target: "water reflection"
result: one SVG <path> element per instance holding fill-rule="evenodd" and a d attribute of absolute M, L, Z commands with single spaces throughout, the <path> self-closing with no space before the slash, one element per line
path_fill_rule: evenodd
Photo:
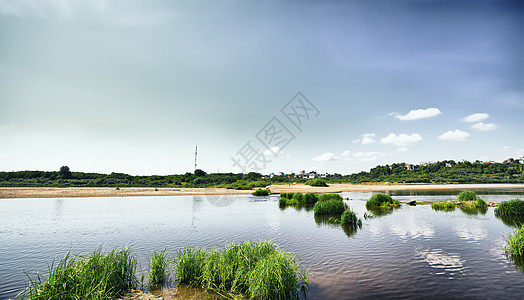
<path fill-rule="evenodd" d="M 421 250 L 417 251 L 417 255 L 420 259 L 428 264 L 433 269 L 435 269 L 435 275 L 445 275 L 449 276 L 449 279 L 453 279 L 456 273 L 460 273 L 462 274 L 465 272 L 464 261 L 458 253 L 448 253 L 440 249 L 433 249 L 431 250 Z"/>
<path fill-rule="evenodd" d="M 469 242 L 477 242 L 484 239 L 488 238 L 488 232 L 484 227 L 481 221 L 477 220 L 470 220 L 467 222 L 463 220 L 459 221 L 453 229 L 453 233 L 460 238 Z"/>
<path fill-rule="evenodd" d="M 372 213 L 372 215 L 376 217 L 380 217 L 388 215 L 393 213 L 394 211 L 394 210 L 398 209 L 398 207 L 392 208 L 394 207 L 385 208 L 387 207 L 375 207 L 373 208 L 368 208 L 368 211 Z"/>
<path fill-rule="evenodd" d="M 468 215 L 476 215 L 480 214 L 485 215 L 488 209 L 486 208 L 488 207 L 465 207 L 461 206 L 460 209 L 462 212 Z"/>
<path fill-rule="evenodd" d="M 510 226 L 517 228 L 522 226 L 523 224 L 524 226 L 524 217 L 512 217 L 495 215 L 497 219 L 501 220 L 505 225 Z"/>
<path fill-rule="evenodd" d="M 54 218 L 55 220 L 59 220 L 62 218 L 63 212 L 63 199 L 61 198 L 57 199 L 56 198 L 54 205 Z"/>
<path fill-rule="evenodd" d="M 412 215 L 408 215 L 410 216 L 406 216 L 405 221 L 401 223 L 394 223 L 390 228 L 391 232 L 396 235 L 400 238 L 404 240 L 408 238 L 415 239 L 422 237 L 428 239 L 432 238 L 435 234 L 434 228 L 424 221 L 418 220 Z"/>

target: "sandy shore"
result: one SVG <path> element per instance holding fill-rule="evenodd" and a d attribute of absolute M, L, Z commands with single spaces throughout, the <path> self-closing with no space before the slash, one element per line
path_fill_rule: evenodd
<path fill-rule="evenodd" d="M 254 190 L 240 191 L 218 188 L 121 188 L 118 190 L 115 188 L 0 188 L 0 198 L 58 198 L 81 197 L 118 197 L 141 196 L 170 196 L 193 195 L 211 195 L 234 194 L 250 194 Z M 387 191 L 410 190 L 452 190 L 483 189 L 519 188 L 524 189 L 524 184 L 420 184 L 386 185 L 382 184 L 370 185 L 336 184 L 332 184 L 327 187 L 313 187 L 300 184 L 294 185 L 271 185 L 270 189 L 273 193 L 292 192 L 302 192 L 300 193 L 315 192 L 323 193 L 332 192 L 365 191 Z"/>

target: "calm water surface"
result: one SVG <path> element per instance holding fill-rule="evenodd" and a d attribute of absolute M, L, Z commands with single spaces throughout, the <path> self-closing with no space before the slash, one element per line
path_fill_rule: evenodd
<path fill-rule="evenodd" d="M 61 257 L 72 247 L 74 253 L 90 253 L 100 244 L 110 248 L 131 246 L 143 269 L 147 268 L 147 259 L 152 251 L 166 247 L 173 251 L 188 245 L 204 247 L 222 246 L 231 241 L 271 239 L 277 242 L 286 250 L 296 253 L 304 266 L 309 267 L 311 272 L 310 299 L 393 299 L 397 298 L 494 299 L 515 299 L 524 297 L 524 274 L 513 266 L 503 254 L 504 237 L 514 229 L 494 217 L 493 209 L 489 208 L 485 214 L 467 214 L 458 209 L 453 212 L 434 212 L 430 206 L 403 206 L 390 214 L 370 219 L 364 219 L 365 203 L 372 193 L 342 193 L 347 202 L 363 221 L 362 229 L 353 232 L 314 218 L 313 212 L 293 208 L 279 209 L 277 196 L 257 198 L 250 195 L 102 198 L 28 199 L 0 199 L 0 299 L 9 299 L 25 287 L 26 277 L 25 272 L 46 271 L 48 262 Z M 429 194 L 425 190 L 422 195 L 416 192 L 393 194 L 396 199 L 403 201 L 431 201 L 456 199 L 456 196 L 437 192 Z M 517 197 L 524 198 L 522 190 L 507 190 L 482 194 L 484 200 L 497 202 Z"/>

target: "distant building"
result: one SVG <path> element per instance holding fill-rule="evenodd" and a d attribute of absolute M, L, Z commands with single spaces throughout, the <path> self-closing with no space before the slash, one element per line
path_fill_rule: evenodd
<path fill-rule="evenodd" d="M 412 170 L 416 167 L 412 164 L 405 164 L 406 169 L 408 170 Z"/>
<path fill-rule="evenodd" d="M 513 158 L 508 158 L 506 161 L 506 162 L 511 163 L 515 162 L 515 159 Z"/>

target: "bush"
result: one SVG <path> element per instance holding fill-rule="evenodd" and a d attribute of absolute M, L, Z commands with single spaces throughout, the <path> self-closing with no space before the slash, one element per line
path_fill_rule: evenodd
<path fill-rule="evenodd" d="M 458 196 L 458 200 L 462 202 L 463 201 L 473 201 L 477 199 L 476 193 L 472 191 L 467 190 L 465 191 L 460 192 Z"/>
<path fill-rule="evenodd" d="M 281 197 L 279 200 L 279 206 L 281 206 L 282 207 L 287 205 L 288 198 L 287 200 L 285 197 Z"/>
<path fill-rule="evenodd" d="M 366 204 L 366 208 L 381 207 L 392 207 L 399 206 L 399 202 L 395 200 L 393 200 L 391 196 L 386 194 L 385 194 L 378 193 L 373 195 L 367 200 Z"/>
<path fill-rule="evenodd" d="M 322 201 L 318 201 L 315 205 L 313 210 L 315 215 L 340 215 L 347 209 L 347 205 L 341 200 L 330 199 L 332 200 Z"/>
<path fill-rule="evenodd" d="M 438 201 L 440 202 L 435 202 L 431 204 L 432 209 L 439 211 L 439 210 L 446 211 L 451 211 L 455 210 L 456 206 L 456 202 L 450 201 Z"/>
<path fill-rule="evenodd" d="M 524 217 L 524 200 L 518 199 L 513 199 L 506 201 L 502 201 L 499 205 L 494 211 L 496 216 L 503 217 Z"/>
<path fill-rule="evenodd" d="M 362 222 L 361 219 L 357 218 L 356 213 L 351 210 L 350 208 L 346 209 L 342 215 L 341 219 L 341 223 L 342 225 L 357 226 L 361 226 Z"/>
<path fill-rule="evenodd" d="M 280 196 L 282 198 L 288 199 L 292 199 L 292 198 L 294 195 L 294 193 L 281 193 Z"/>
<path fill-rule="evenodd" d="M 319 199 L 319 195 L 316 193 L 308 193 L 306 194 L 305 195 L 305 200 L 304 198 L 305 203 L 309 204 L 313 204 L 317 202 Z"/>
<path fill-rule="evenodd" d="M 507 243 L 504 248 L 507 256 L 511 258 L 517 266 L 522 268 L 524 265 L 524 226 L 517 229 L 507 237 Z"/>
<path fill-rule="evenodd" d="M 294 194 L 291 200 L 293 201 L 294 199 L 298 204 L 302 204 L 304 203 L 304 199 L 303 195 L 299 192 L 295 194 Z"/>
<path fill-rule="evenodd" d="M 326 194 L 320 194 L 318 197 L 318 201 L 323 201 L 334 200 L 343 201 L 343 200 L 342 196 L 336 193 L 330 193 Z"/>
<path fill-rule="evenodd" d="M 270 190 L 268 189 L 259 189 L 254 192 L 253 193 L 254 196 L 267 196 L 271 194 Z"/>
<path fill-rule="evenodd" d="M 305 184 L 307 185 L 319 187 L 326 187 L 328 186 L 327 182 L 323 179 L 309 179 L 311 180 L 307 180 Z"/>

